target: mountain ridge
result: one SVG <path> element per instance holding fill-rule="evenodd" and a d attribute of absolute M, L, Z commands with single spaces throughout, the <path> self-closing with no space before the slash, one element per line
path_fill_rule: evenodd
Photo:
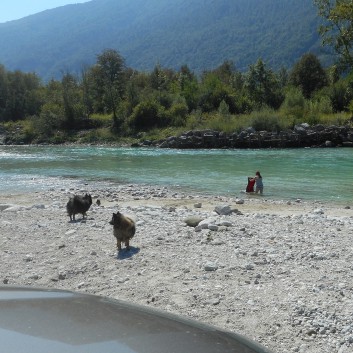
<path fill-rule="evenodd" d="M 126 60 L 126 64 L 134 69 L 149 71 L 158 63 L 168 68 L 177 69 L 185 64 L 197 73 L 217 67 L 225 60 L 231 60 L 239 70 L 244 71 L 260 57 L 273 68 L 290 67 L 306 52 L 313 52 L 325 61 L 326 55 L 321 49 L 319 36 L 317 32 L 319 20 L 311 0 L 216 0 L 166 0 L 162 2 L 155 0 L 94 0 L 84 3 L 72 4 L 45 11 L 16 20 L 0 24 L 0 63 L 10 70 L 19 70 L 27 72 L 35 72 L 44 79 L 60 76 L 64 71 L 77 72 L 85 65 L 92 65 L 96 60 L 96 56 L 108 48 L 117 49 Z"/>

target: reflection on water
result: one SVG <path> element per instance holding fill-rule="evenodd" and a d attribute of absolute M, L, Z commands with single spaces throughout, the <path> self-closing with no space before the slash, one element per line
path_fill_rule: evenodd
<path fill-rule="evenodd" d="M 83 179 L 89 183 L 111 181 L 118 183 L 136 183 L 178 186 L 187 190 L 207 193 L 239 196 L 246 186 L 248 176 L 254 175 L 256 170 L 260 170 L 263 177 L 265 188 L 264 197 L 276 199 L 291 199 L 300 198 L 312 200 L 350 201 L 353 197 L 352 173 L 353 165 L 352 161 L 353 149 L 343 148 L 332 149 L 236 150 L 175 150 L 143 148 L 139 149 L 129 148 L 96 147 L 32 146 L 0 146 L 0 191 L 23 190 L 37 190 L 64 183 L 68 177 L 80 183 Z"/>

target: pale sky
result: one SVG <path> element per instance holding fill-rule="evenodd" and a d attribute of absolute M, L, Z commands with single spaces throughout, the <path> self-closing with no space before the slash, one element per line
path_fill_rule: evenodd
<path fill-rule="evenodd" d="M 47 9 L 52 9 L 61 6 L 69 4 L 82 3 L 90 1 L 88 0 L 26 0 L 0 0 L 0 23 L 18 19 L 43 11 Z"/>

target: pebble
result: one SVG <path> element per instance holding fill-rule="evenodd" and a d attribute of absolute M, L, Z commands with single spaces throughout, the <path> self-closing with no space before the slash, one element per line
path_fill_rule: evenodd
<path fill-rule="evenodd" d="M 204 270 L 207 271 L 216 271 L 218 269 L 218 265 L 214 263 L 208 263 L 204 266 Z"/>

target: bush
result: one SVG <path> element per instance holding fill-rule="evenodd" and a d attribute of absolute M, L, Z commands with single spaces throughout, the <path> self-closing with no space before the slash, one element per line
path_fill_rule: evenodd
<path fill-rule="evenodd" d="M 322 96 L 322 97 L 308 101 L 306 105 L 307 105 L 306 110 L 311 114 L 319 115 L 324 114 L 331 114 L 333 111 L 331 104 L 331 101 L 329 97 Z"/>
<path fill-rule="evenodd" d="M 80 138 L 79 138 L 81 143 L 108 143 L 116 141 L 116 135 L 114 135 L 111 131 L 110 127 L 102 127 L 104 128 L 99 128 L 87 131 L 86 130 L 84 134 L 82 133 L 80 134 Z"/>
<path fill-rule="evenodd" d="M 153 101 L 144 101 L 139 104 L 134 108 L 132 113 L 129 118 L 129 125 L 134 129 L 138 131 L 167 126 L 169 122 L 164 110 L 157 102 Z"/>
<path fill-rule="evenodd" d="M 232 111 L 235 113 L 233 114 L 249 114 L 254 108 L 254 103 L 247 97 L 243 95 L 236 95 L 234 98 L 234 107 Z"/>
<path fill-rule="evenodd" d="M 320 96 L 326 96 L 330 99 L 333 112 L 338 112 L 347 111 L 350 100 L 353 98 L 351 93 L 347 82 L 343 80 L 339 80 L 339 81 L 332 85 L 328 87 L 323 88 L 319 93 Z"/>
<path fill-rule="evenodd" d="M 202 127 L 204 128 L 219 131 L 229 132 L 233 130 L 229 120 L 218 114 L 209 114 L 207 120 L 206 125 Z"/>
<path fill-rule="evenodd" d="M 250 115 L 250 125 L 257 131 L 274 131 L 279 132 L 277 131 L 283 130 L 284 125 L 279 116 L 279 114 L 274 111 L 270 109 L 265 109 L 260 111 L 254 112 Z"/>
<path fill-rule="evenodd" d="M 280 110 L 282 114 L 287 115 L 291 117 L 300 118 L 303 116 L 305 107 L 305 99 L 300 89 L 295 87 L 291 87 L 288 91 L 285 96 L 285 98 Z"/>
<path fill-rule="evenodd" d="M 36 135 L 34 125 L 32 120 L 30 118 L 27 119 L 21 122 L 23 132 L 22 132 L 24 143 L 30 143 L 34 140 Z"/>
<path fill-rule="evenodd" d="M 184 126 L 185 124 L 188 113 L 188 108 L 186 104 L 184 103 L 177 103 L 172 105 L 170 109 L 168 111 L 168 115 L 172 125 L 175 126 Z"/>
<path fill-rule="evenodd" d="M 341 126 L 352 123 L 352 121 L 350 121 L 352 115 L 350 113 L 346 113 L 342 112 L 340 113 L 339 113 L 324 115 L 320 116 L 320 124 L 322 124 L 328 126 L 332 125 Z"/>
<path fill-rule="evenodd" d="M 198 130 L 196 129 L 205 130 L 209 129 L 211 130 L 220 131 L 230 133 L 241 130 L 252 125 L 254 115 L 232 115 L 230 114 L 226 116 L 221 115 L 218 113 L 212 113 L 200 115 L 194 113 L 188 117 L 186 124 L 186 128 L 190 130 Z"/>
<path fill-rule="evenodd" d="M 91 124 L 93 128 L 97 128 L 110 127 L 112 123 L 112 118 L 111 114 L 92 114 L 90 117 Z"/>
<path fill-rule="evenodd" d="M 52 136 L 57 130 L 61 130 L 65 125 L 65 120 L 63 111 L 61 106 L 57 104 L 53 103 L 48 103 L 43 105 L 41 112 L 39 117 L 34 117 L 33 120 L 35 128 L 37 134 L 42 135 L 46 137 L 48 136 Z"/>
<path fill-rule="evenodd" d="M 229 109 L 229 105 L 223 100 L 222 100 L 219 106 L 218 111 L 219 115 L 225 118 L 229 117 L 230 113 Z"/>
<path fill-rule="evenodd" d="M 54 144 L 62 144 L 68 142 L 70 139 L 66 132 L 62 131 L 56 131 L 50 139 L 45 142 L 48 142 Z"/>
<path fill-rule="evenodd" d="M 35 131 L 31 119 L 28 119 L 15 122 L 7 122 L 3 125 L 7 133 L 6 139 L 7 143 L 14 144 L 28 144 L 32 143 L 35 136 Z"/>

